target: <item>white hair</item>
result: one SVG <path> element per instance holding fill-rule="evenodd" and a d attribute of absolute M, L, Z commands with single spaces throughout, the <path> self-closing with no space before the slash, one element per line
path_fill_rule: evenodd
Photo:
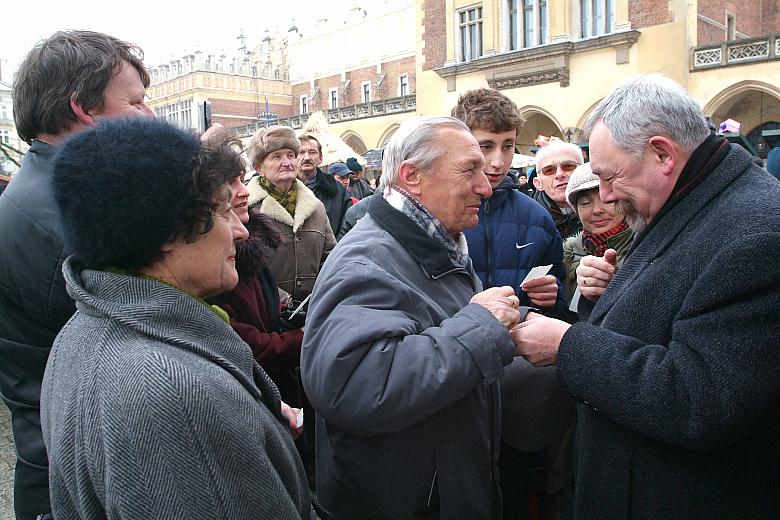
<path fill-rule="evenodd" d="M 442 143 L 437 142 L 440 127 L 453 127 L 470 134 L 469 128 L 460 120 L 450 117 L 443 116 L 437 117 L 425 117 L 419 116 L 404 122 L 393 135 L 384 149 L 382 164 L 382 173 L 381 184 L 385 187 L 391 187 L 397 183 L 398 177 L 402 164 L 411 164 L 423 171 L 427 172 L 431 170 L 435 162 L 445 151 Z"/>
<path fill-rule="evenodd" d="M 590 115 L 585 124 L 585 132 L 588 136 L 595 125 L 601 121 L 609 131 L 616 145 L 635 157 L 641 156 L 649 138 L 655 135 L 665 136 L 678 144 L 687 152 L 693 152 L 710 134 L 706 119 L 696 101 L 679 85 L 670 79 L 658 74 L 650 74 L 629 79 L 620 83 L 608 96 L 603 99 Z"/>
<path fill-rule="evenodd" d="M 565 150 L 570 152 L 575 155 L 579 164 L 583 164 L 584 160 L 583 154 L 581 148 L 575 144 L 557 140 L 551 142 L 546 146 L 538 149 L 536 153 L 536 167 L 538 171 L 541 161 L 548 156 Z"/>

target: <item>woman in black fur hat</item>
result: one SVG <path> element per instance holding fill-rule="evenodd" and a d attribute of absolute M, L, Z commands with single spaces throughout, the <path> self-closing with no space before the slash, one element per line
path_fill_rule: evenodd
<path fill-rule="evenodd" d="M 55 518 L 311 518 L 312 509 L 304 470 L 290 435 L 290 419 L 283 415 L 276 386 L 254 360 L 248 347 L 229 326 L 226 313 L 203 299 L 234 289 L 237 282 L 234 242 L 247 239 L 247 232 L 233 210 L 225 172 L 236 175 L 244 169 L 234 140 L 201 141 L 197 136 L 158 120 L 114 120 L 75 135 L 62 146 L 55 161 L 54 192 L 63 216 L 65 235 L 73 253 L 62 266 L 67 289 L 76 302 L 77 312 L 59 333 L 49 356 L 41 393 L 41 422 L 50 464 L 51 501 Z"/>

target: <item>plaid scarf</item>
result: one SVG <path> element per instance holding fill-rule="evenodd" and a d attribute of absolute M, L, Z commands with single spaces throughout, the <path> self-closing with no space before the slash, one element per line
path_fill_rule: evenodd
<path fill-rule="evenodd" d="M 593 233 L 583 229 L 582 241 L 584 248 L 591 254 L 599 257 L 603 256 L 608 246 L 607 242 L 609 238 L 628 229 L 628 223 L 624 220 L 620 224 L 602 233 Z"/>
<path fill-rule="evenodd" d="M 392 186 L 385 190 L 384 197 L 391 206 L 405 215 L 424 231 L 433 239 L 442 245 L 446 250 L 450 259 L 458 265 L 465 268 L 469 261 L 468 250 L 464 234 L 459 232 L 456 241 L 444 228 L 439 220 L 415 198 L 398 186 Z"/>
<path fill-rule="evenodd" d="M 259 180 L 261 185 L 268 193 L 276 201 L 294 218 L 297 201 L 297 183 L 293 182 L 290 189 L 286 192 L 282 192 L 276 189 L 275 185 L 274 185 L 264 177 L 261 176 Z"/>

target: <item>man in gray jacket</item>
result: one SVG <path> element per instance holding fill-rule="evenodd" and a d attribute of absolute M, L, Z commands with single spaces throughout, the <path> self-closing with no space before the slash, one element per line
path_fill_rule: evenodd
<path fill-rule="evenodd" d="M 463 123 L 453 118 L 418 118 L 403 124 L 385 150 L 383 169 L 386 176 L 384 193 L 372 197 L 368 212 L 331 252 L 313 291 L 301 359 L 304 386 L 317 413 L 317 487 L 322 503 L 338 518 L 499 518 L 501 508 L 497 469 L 498 444 L 500 439 L 500 405 L 497 380 L 516 352 L 508 330 L 520 320 L 519 303 L 511 287 L 494 287 L 483 292 L 468 255 L 463 230 L 477 225 L 480 199 L 491 195 L 491 187 L 482 169 L 484 160 L 477 141 Z"/>

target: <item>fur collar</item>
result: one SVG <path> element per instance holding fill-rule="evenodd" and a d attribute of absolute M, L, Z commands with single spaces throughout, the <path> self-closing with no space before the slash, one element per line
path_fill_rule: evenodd
<path fill-rule="evenodd" d="M 274 199 L 262 187 L 257 178 L 253 178 L 247 187 L 250 194 L 249 199 L 249 205 L 252 206 L 259 204 L 260 211 L 274 220 L 291 227 L 294 234 L 314 212 L 320 203 L 312 191 L 308 188 L 300 180 L 296 179 L 297 200 L 294 218 Z"/>
<path fill-rule="evenodd" d="M 263 214 L 258 206 L 249 208 L 249 221 L 246 226 L 249 232 L 249 236 L 247 240 L 237 244 L 236 267 L 241 277 L 248 277 L 255 276 L 261 272 L 267 261 L 278 246 L 280 239 L 279 235 L 273 228 L 270 217 Z"/>

